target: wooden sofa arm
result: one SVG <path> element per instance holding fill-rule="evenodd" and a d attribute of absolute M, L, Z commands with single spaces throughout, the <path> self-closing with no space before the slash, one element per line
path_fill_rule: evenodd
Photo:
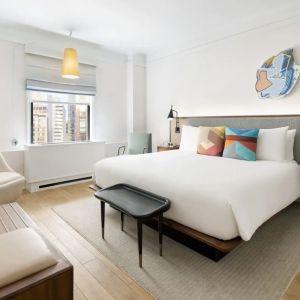
<path fill-rule="evenodd" d="M 56 258 L 58 263 L 57 264 L 32 275 L 0 288 L 0 300 L 9 299 L 25 300 L 30 299 L 57 300 L 55 299 L 69 300 L 73 299 L 73 267 L 69 261 L 64 257 L 62 253 L 51 244 L 41 233 L 37 226 L 16 202 L 12 203 L 0 205 L 0 217 L 4 222 L 2 227 L 0 222 L 0 234 L 6 232 L 22 228 L 31 227 L 35 229 L 39 233 L 46 243 L 48 247 Z"/>

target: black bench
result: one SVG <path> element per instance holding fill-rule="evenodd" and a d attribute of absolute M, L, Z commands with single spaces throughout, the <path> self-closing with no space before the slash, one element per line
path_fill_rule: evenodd
<path fill-rule="evenodd" d="M 126 184 L 118 184 L 113 186 L 100 190 L 95 193 L 95 197 L 101 201 L 101 214 L 102 236 L 104 240 L 105 207 L 105 203 L 109 204 L 113 208 L 121 212 L 121 229 L 123 232 L 124 220 L 124 214 L 132 217 L 137 220 L 138 240 L 139 262 L 139 266 L 142 267 L 142 222 L 154 217 L 158 217 L 158 229 L 159 235 L 160 255 L 162 255 L 162 239 L 163 213 L 169 209 L 170 205 L 170 201 L 165 198 L 148 192 Z"/>

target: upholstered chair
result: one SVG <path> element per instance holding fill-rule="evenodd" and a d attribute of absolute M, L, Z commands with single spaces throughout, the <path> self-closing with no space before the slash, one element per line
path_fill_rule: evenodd
<path fill-rule="evenodd" d="M 8 164 L 1 153 L 0 154 L 0 204 L 16 201 L 21 194 L 24 188 L 24 177 L 18 173 L 13 170 Z"/>
<path fill-rule="evenodd" d="M 118 151 L 118 155 L 123 154 L 127 152 L 127 154 L 138 154 L 151 153 L 152 151 L 152 134 L 150 133 L 130 133 L 128 137 L 128 142 L 127 151 L 126 151 L 126 147 L 124 146 L 119 147 Z"/>

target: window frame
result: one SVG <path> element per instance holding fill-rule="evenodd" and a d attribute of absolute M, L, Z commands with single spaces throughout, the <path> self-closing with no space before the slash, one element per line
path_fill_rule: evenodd
<path fill-rule="evenodd" d="M 95 95 L 91 95 L 83 94 L 81 95 L 93 97 L 92 98 L 89 104 L 65 102 L 58 102 L 36 101 L 32 101 L 29 96 L 30 89 L 27 89 L 27 98 L 29 102 L 29 106 L 30 112 L 29 110 L 30 118 L 30 144 L 35 145 L 53 145 L 79 143 L 90 142 L 91 140 L 91 107 L 93 104 L 93 102 Z M 69 104 L 86 105 L 87 107 L 87 138 L 86 140 L 78 141 L 66 141 L 54 143 L 50 143 L 48 142 L 44 144 L 42 144 L 34 143 L 33 138 L 33 125 L 34 127 L 33 109 L 34 103 L 41 103 L 56 104 L 56 103 L 60 104 L 64 104 L 71 105 Z M 73 93 L 58 91 L 51 91 L 41 90 L 35 89 L 34 91 L 48 93 L 69 94 L 80 95 L 82 94 L 77 93 Z"/>

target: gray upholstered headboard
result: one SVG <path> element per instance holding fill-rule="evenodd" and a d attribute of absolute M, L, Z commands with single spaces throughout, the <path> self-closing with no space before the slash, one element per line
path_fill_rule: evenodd
<path fill-rule="evenodd" d="M 288 126 L 292 129 L 297 129 L 295 140 L 294 151 L 294 156 L 296 161 L 300 164 L 300 115 L 282 115 L 280 116 L 250 116 L 210 117 L 185 117 L 179 118 L 180 126 L 184 124 L 194 126 L 222 126 L 242 128 L 272 128 Z M 177 142 L 180 141 L 180 134 L 175 134 L 174 138 Z"/>

